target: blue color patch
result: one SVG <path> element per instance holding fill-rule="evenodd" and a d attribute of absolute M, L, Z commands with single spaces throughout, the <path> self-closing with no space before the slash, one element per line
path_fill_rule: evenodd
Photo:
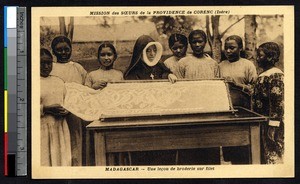
<path fill-rule="evenodd" d="M 7 48 L 7 6 L 4 6 L 4 47 Z"/>

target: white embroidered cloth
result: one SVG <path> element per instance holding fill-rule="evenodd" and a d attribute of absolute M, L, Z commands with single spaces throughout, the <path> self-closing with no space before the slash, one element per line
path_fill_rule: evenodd
<path fill-rule="evenodd" d="M 102 117 L 116 117 L 161 115 L 172 114 L 182 114 L 202 112 L 211 112 L 226 111 L 230 110 L 229 100 L 227 90 L 224 81 L 214 80 L 208 80 L 206 81 L 180 81 L 173 84 L 169 82 L 155 82 L 119 83 L 109 84 L 102 90 L 94 90 L 88 87 L 75 83 L 66 83 L 66 94 L 64 102 L 64 108 L 79 117 L 87 121 L 97 120 Z"/>

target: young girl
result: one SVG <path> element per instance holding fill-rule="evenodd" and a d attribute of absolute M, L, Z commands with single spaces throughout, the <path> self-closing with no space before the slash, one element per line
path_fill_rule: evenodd
<path fill-rule="evenodd" d="M 98 60 L 100 64 L 100 65 L 99 69 L 88 73 L 85 81 L 85 85 L 97 90 L 97 89 L 101 89 L 105 87 L 108 81 L 109 82 L 118 81 L 123 80 L 123 74 L 121 71 L 113 69 L 113 64 L 117 57 L 117 53 L 115 48 L 112 44 L 108 42 L 104 42 L 99 46 L 98 53 Z"/>
<path fill-rule="evenodd" d="M 65 92 L 64 83 L 60 78 L 53 76 L 49 75 L 52 69 L 53 58 L 50 52 L 45 49 L 40 49 L 40 66 L 41 96 L 40 94 L 41 100 L 40 110 L 41 112 L 41 166 L 71 166 L 71 149 L 70 134 L 68 126 L 65 117 L 68 112 L 60 105 L 63 103 L 64 93 Z"/>
<path fill-rule="evenodd" d="M 85 69 L 79 64 L 70 60 L 72 51 L 72 47 L 71 42 L 67 37 L 63 36 L 58 36 L 53 39 L 51 44 L 52 52 L 57 57 L 57 62 L 53 64 L 53 69 L 51 73 L 52 76 L 56 76 L 60 78 L 65 82 L 74 82 L 80 84 L 84 84 L 86 75 L 87 73 Z M 72 160 L 72 166 L 82 166 L 82 143 L 83 145 L 82 123 L 81 119 L 70 113 L 67 117 L 67 122 L 70 130 L 71 138 Z"/>
<path fill-rule="evenodd" d="M 154 41 L 151 37 L 146 35 L 141 35 L 137 40 L 134 46 L 133 53 L 129 67 L 125 73 L 124 78 L 126 80 L 144 80 L 165 79 L 169 79 L 169 81 L 173 83 L 176 81 L 177 77 L 173 74 L 170 71 L 163 63 L 159 62 L 161 58 L 162 54 L 162 47 L 160 43 Z"/>
<path fill-rule="evenodd" d="M 182 58 L 186 56 L 186 53 L 188 45 L 187 37 L 181 34 L 175 34 L 177 33 L 173 34 L 169 37 L 169 47 L 173 54 L 174 55 L 164 61 L 164 65 L 165 64 L 167 68 L 169 68 L 174 75 L 178 78 L 181 78 L 181 74 L 180 76 L 178 61 Z"/>
<path fill-rule="evenodd" d="M 253 83 L 256 81 L 257 77 L 257 73 L 255 65 L 249 60 L 240 57 L 240 53 L 243 49 L 243 45 L 241 37 L 234 35 L 233 35 L 226 38 L 225 43 L 224 49 L 225 51 L 225 55 L 228 59 L 223 61 L 219 64 L 220 73 L 221 77 L 223 77 L 229 82 L 236 88 L 238 88 L 246 92 L 250 92 L 252 88 Z"/>
<path fill-rule="evenodd" d="M 181 77 L 183 78 L 192 79 L 207 79 L 218 78 L 219 74 L 218 63 L 203 52 L 207 41 L 207 38 L 205 32 L 201 30 L 195 30 L 190 33 L 188 38 L 190 44 L 193 51 L 193 55 L 190 55 L 180 59 L 178 64 Z"/>
<path fill-rule="evenodd" d="M 253 84 L 257 78 L 257 73 L 255 65 L 249 60 L 240 57 L 240 54 L 243 48 L 242 38 L 236 35 L 232 35 L 225 39 L 225 44 L 224 49 L 227 60 L 222 61 L 219 65 L 220 72 L 220 76 L 226 79 L 227 82 L 229 82 L 229 86 L 231 99 L 234 106 L 241 106 L 250 109 L 251 107 L 251 98 L 250 94 L 253 88 Z M 234 164 L 245 164 L 249 163 L 248 155 L 249 155 L 247 147 L 223 147 L 224 157 L 225 161 L 230 161 Z"/>
<path fill-rule="evenodd" d="M 204 53 L 204 49 L 207 41 L 207 38 L 205 32 L 201 30 L 193 30 L 189 35 L 188 39 L 191 47 L 193 51 L 193 54 L 180 59 L 178 63 L 179 67 L 179 71 L 182 78 L 191 79 L 209 79 L 218 78 L 219 74 L 218 63 L 209 56 Z M 209 148 L 205 149 L 179 150 L 178 153 L 179 157 L 178 164 L 186 165 L 193 164 L 219 164 L 220 159 L 219 158 L 219 148 Z"/>
<path fill-rule="evenodd" d="M 275 67 L 275 63 L 279 62 L 280 50 L 278 44 L 271 42 L 267 42 L 260 45 L 257 51 L 257 62 L 259 66 L 264 70 L 259 76 L 255 84 L 253 98 L 253 109 L 257 112 L 270 118 L 269 122 L 261 126 L 262 132 L 263 162 L 267 164 L 272 164 L 283 163 L 284 145 L 284 74 L 280 69 Z"/>
<path fill-rule="evenodd" d="M 86 75 L 87 73 L 85 69 L 79 64 L 70 60 L 72 52 L 72 47 L 71 42 L 67 37 L 63 36 L 59 36 L 54 38 L 51 44 L 52 52 L 56 57 L 57 58 L 57 62 L 53 64 L 53 69 L 51 73 L 51 75 L 59 77 L 65 82 L 73 82 L 81 84 L 84 84 Z"/>

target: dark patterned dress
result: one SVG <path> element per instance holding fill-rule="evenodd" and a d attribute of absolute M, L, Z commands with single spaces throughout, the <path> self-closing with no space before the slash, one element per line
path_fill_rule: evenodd
<path fill-rule="evenodd" d="M 269 117 L 270 119 L 269 123 L 263 124 L 262 127 L 262 159 L 263 163 L 269 164 L 273 164 L 282 163 L 284 151 L 284 81 L 283 83 L 284 76 L 282 72 L 277 69 L 271 72 L 272 68 L 271 70 L 263 73 L 269 73 L 266 75 L 260 75 L 256 82 L 254 90 L 253 99 L 253 107 L 256 112 Z M 267 134 L 273 130 L 274 130 L 274 139 L 270 138 L 271 137 Z"/>

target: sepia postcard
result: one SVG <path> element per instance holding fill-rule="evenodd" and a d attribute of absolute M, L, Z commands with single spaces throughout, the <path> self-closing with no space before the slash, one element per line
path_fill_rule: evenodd
<path fill-rule="evenodd" d="M 32 179 L 114 179 L 137 178 L 290 178 L 295 176 L 294 101 L 294 6 L 124 6 L 108 7 L 32 7 L 31 15 L 32 87 L 32 151 Z"/>

